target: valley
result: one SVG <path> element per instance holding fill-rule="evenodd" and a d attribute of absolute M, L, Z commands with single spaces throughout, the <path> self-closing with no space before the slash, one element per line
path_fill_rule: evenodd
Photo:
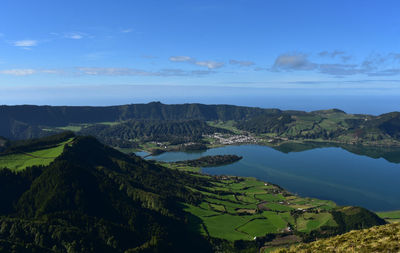
<path fill-rule="evenodd" d="M 50 151 L 49 146 L 64 147 L 63 151 L 50 163 L 34 160 L 26 168 L 19 167 L 16 174 L 7 169 L 0 170 L 1 190 L 16 188 L 12 195 L 0 195 L 2 203 L 9 203 L 6 209 L 2 209 L 0 219 L 3 229 L 0 233 L 0 245 L 5 249 L 18 246 L 17 242 L 29 245 L 30 249 L 44 250 L 50 242 L 59 250 L 68 246 L 80 251 L 85 248 L 90 252 L 101 249 L 109 251 L 120 249 L 136 248 L 156 250 L 154 247 L 166 250 L 169 246 L 161 244 L 166 238 L 175 247 L 184 249 L 186 244 L 176 238 L 182 236 L 189 243 L 199 243 L 198 249 L 203 252 L 218 248 L 227 251 L 255 250 L 260 247 L 273 248 L 283 241 L 285 245 L 343 233 L 348 231 L 385 223 L 385 221 L 366 209 L 355 207 L 341 207 L 330 201 L 296 196 L 276 185 L 251 178 L 231 176 L 214 176 L 198 173 L 195 168 L 185 164 L 186 169 L 182 169 L 180 163 L 169 163 L 168 168 L 164 167 L 165 163 L 145 160 L 133 155 L 126 155 L 103 145 L 89 137 L 71 137 L 70 133 L 15 144 L 6 152 L 28 150 L 33 153 L 46 150 Z M 64 238 L 54 238 L 47 242 L 29 241 L 30 236 L 48 237 L 49 232 L 40 225 L 47 219 L 46 223 L 56 225 L 61 218 L 63 225 L 59 224 L 57 230 L 66 233 L 74 226 L 82 227 L 82 224 L 88 222 L 96 227 L 106 228 L 106 238 L 113 238 L 113 245 L 106 242 L 103 236 L 77 241 L 76 233 L 82 235 L 78 237 L 88 238 L 89 234 L 83 230 L 79 230 L 69 235 L 70 239 Z M 164 231 L 155 233 L 149 226 L 141 227 L 142 238 L 135 241 L 127 241 L 118 235 L 127 229 L 128 237 L 140 232 L 123 221 L 131 215 L 123 212 L 124 209 L 147 218 L 154 228 Z M 31 232 L 26 231 L 24 236 L 8 229 L 21 226 L 32 227 Z M 151 243 L 145 242 L 152 238 L 145 235 L 155 234 L 158 239 Z M 174 234 L 171 226 L 182 226 L 182 230 Z M 43 198 L 48 199 L 44 202 L 38 200 Z M 96 240 L 98 246 L 91 245 Z M 78 215 L 82 217 L 78 219 L 73 216 Z"/>
<path fill-rule="evenodd" d="M 220 0 L 186 1 L 178 0 L 156 1 L 62 1 L 2 0 L 0 11 L 0 77 L 0 253 L 321 253 L 354 252 L 359 253 L 400 252 L 400 96 L 399 1 L 320 1 L 242 1 Z"/>
<path fill-rule="evenodd" d="M 13 189 L 13 194 L 2 196 L 3 206 L 0 220 L 5 228 L 28 226 L 32 228 L 36 236 L 48 238 L 50 231 L 42 228 L 46 222 L 65 232 L 86 223 L 96 227 L 89 232 L 80 228 L 78 232 L 84 240 L 79 241 L 73 232 L 68 238 L 49 239 L 57 251 L 72 247 L 90 252 L 102 250 L 119 252 L 122 248 L 133 252 L 162 251 L 173 248 L 185 251 L 191 244 L 198 245 L 199 252 L 254 252 L 260 249 L 268 252 L 281 247 L 288 248 L 298 244 L 399 220 L 398 205 L 395 184 L 390 184 L 396 177 L 395 165 L 399 163 L 399 136 L 397 125 L 400 117 L 396 112 L 377 116 L 347 114 L 338 110 L 306 112 L 219 105 L 203 105 L 199 104 L 169 105 L 152 103 L 110 107 L 2 107 L 3 122 L 1 126 L 0 174 L 3 190 Z M 44 241 L 27 241 L 33 234 L 20 235 L 6 228 L 0 234 L 0 244 L 5 250 L 26 245 L 36 250 L 43 250 L 49 247 Z M 137 227 L 142 223 L 126 211 L 141 217 L 152 226 Z M 374 184 L 381 185 L 380 180 L 388 182 L 386 189 L 378 187 L 371 191 L 369 185 Z M 353 183 L 345 179 L 363 174 L 363 179 Z M 129 242 L 126 237 L 142 234 L 137 240 Z M 139 151 L 145 152 L 147 161 L 135 155 Z M 351 168 L 346 165 L 350 160 L 357 165 Z M 367 178 L 363 170 L 369 170 L 372 178 Z M 172 227 L 181 227 L 179 232 L 171 232 Z M 375 213 L 354 204 L 380 212 Z M 92 187 L 85 187 L 87 179 Z M 185 244 L 179 238 L 187 238 Z M 99 246 L 93 246 L 95 240 Z"/>

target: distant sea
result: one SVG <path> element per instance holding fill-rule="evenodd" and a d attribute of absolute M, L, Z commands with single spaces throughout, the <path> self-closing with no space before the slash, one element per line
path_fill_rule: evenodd
<path fill-rule="evenodd" d="M 216 104 L 227 104 L 268 108 L 277 108 L 285 110 L 300 110 L 309 111 L 336 108 L 351 113 L 371 114 L 375 115 L 395 111 L 400 111 L 400 89 L 346 89 L 320 88 L 316 89 L 310 88 L 271 88 L 195 86 L 142 85 L 89 85 L 85 86 L 47 86 L 39 87 L 35 86 L 21 87 L 0 87 L 0 104 L 7 104 L 11 105 L 20 104 L 53 105 L 83 105 L 102 106 L 152 102 L 157 101 L 168 104 L 193 103 Z"/>

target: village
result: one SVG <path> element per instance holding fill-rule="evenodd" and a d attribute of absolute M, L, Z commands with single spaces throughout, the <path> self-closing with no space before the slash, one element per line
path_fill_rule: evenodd
<path fill-rule="evenodd" d="M 206 135 L 203 137 L 210 138 L 211 138 L 215 140 L 215 144 L 230 145 L 234 144 L 253 143 L 257 143 L 261 141 L 257 138 L 250 135 L 228 135 L 219 133 L 215 133 L 211 135 Z"/>

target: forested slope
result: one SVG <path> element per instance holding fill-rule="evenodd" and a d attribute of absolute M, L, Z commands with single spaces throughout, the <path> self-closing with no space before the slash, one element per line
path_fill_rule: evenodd
<path fill-rule="evenodd" d="M 13 106 L 0 106 L 0 135 L 6 137 L 22 139 L 36 137 L 46 133 L 40 133 L 38 126 L 46 126 L 50 127 L 63 126 L 70 124 L 87 123 L 110 122 L 123 121 L 131 119 L 142 120 L 183 120 L 196 119 L 205 121 L 214 120 L 240 120 L 254 116 L 262 112 L 272 110 L 256 108 L 227 105 L 179 104 L 181 105 L 167 105 L 157 102 L 153 102 L 148 104 L 134 104 L 117 106 L 101 107 L 79 106 L 35 106 L 31 105 Z"/>
<path fill-rule="evenodd" d="M 223 129 L 209 126 L 206 122 L 198 120 L 165 120 L 161 121 L 157 120 L 130 120 L 119 124 L 113 125 L 96 124 L 84 128 L 78 133 L 82 135 L 92 135 L 109 145 L 118 144 L 114 146 L 120 146 L 124 144 L 124 142 L 131 141 L 138 139 L 142 141 L 154 141 L 163 142 L 167 141 L 178 144 L 180 143 L 194 141 L 201 141 L 203 135 L 208 134 L 212 134 L 217 132 L 222 133 L 230 133 L 230 131 Z"/>
<path fill-rule="evenodd" d="M 206 184 L 201 179 L 149 163 L 138 157 L 127 156 L 103 145 L 93 138 L 87 137 L 77 137 L 72 146 L 66 147 L 65 151 L 49 166 L 31 167 L 18 174 L 5 170 L 0 170 L 0 200 L 2 204 L 0 223 L 0 252 L 8 252 L 15 248 L 19 251 L 56 252 L 131 252 L 164 252 L 169 251 L 184 252 L 191 251 L 206 252 L 210 250 L 208 244 L 201 236 L 190 231 L 185 224 L 186 215 L 179 206 L 179 202 L 196 203 L 201 197 L 186 189 L 185 185 Z"/>
<path fill-rule="evenodd" d="M 387 113 L 378 116 L 357 114 L 349 114 L 337 109 L 308 112 L 300 111 L 283 111 L 276 109 L 267 109 L 227 105 L 183 104 L 167 105 L 156 102 L 146 104 L 137 104 L 103 107 L 75 106 L 0 106 L 0 136 L 11 139 L 22 139 L 39 137 L 51 134 L 60 127 L 74 126 L 78 125 L 87 127 L 84 133 L 92 134 L 94 131 L 104 142 L 106 133 L 108 138 L 114 138 L 124 139 L 140 137 L 163 138 L 167 135 L 175 134 L 178 128 L 178 134 L 188 133 L 191 137 L 206 133 L 210 133 L 210 128 L 204 125 L 207 121 L 222 122 L 230 121 L 238 129 L 249 133 L 267 137 L 288 140 L 313 140 L 352 144 L 400 146 L 400 112 Z M 124 123 L 117 127 L 102 125 L 97 124 L 104 123 Z M 183 127 L 173 126 L 171 122 L 181 123 Z M 198 128 L 201 126 L 202 131 L 194 131 L 192 127 Z M 181 131 L 187 126 L 192 129 L 185 132 Z M 112 144 L 110 140 L 105 143 Z"/>
<path fill-rule="evenodd" d="M 249 240 L 248 234 L 238 237 L 216 233 L 220 230 L 208 221 L 215 219 L 224 227 L 231 227 L 229 219 L 238 220 L 261 218 L 261 213 L 269 213 L 275 207 L 285 208 L 285 216 L 298 217 L 299 221 L 293 224 L 296 233 L 304 240 L 312 240 L 318 237 L 331 235 L 384 223 L 379 217 L 363 208 L 333 208 L 324 210 L 288 211 L 293 209 L 277 203 L 262 202 L 260 206 L 252 204 L 255 209 L 247 212 L 251 198 L 244 195 L 247 191 L 251 192 L 253 188 L 242 184 L 246 182 L 263 188 L 257 198 L 282 201 L 284 190 L 276 186 L 267 186 L 263 183 L 252 180 L 236 179 L 237 184 L 217 177 L 194 174 L 167 168 L 133 155 L 126 155 L 102 144 L 92 137 L 73 137 L 72 141 L 65 145 L 63 152 L 49 165 L 39 165 L 28 167 L 16 173 L 6 169 L 0 169 L 0 252 L 189 252 L 208 252 L 218 250 L 225 252 L 242 252 L 262 246 L 259 243 L 269 240 L 271 231 L 256 227 L 261 238 L 257 242 Z M 7 152 L 20 152 L 49 147 L 72 136 L 71 132 L 41 139 L 12 143 Z M 310 229 L 301 228 L 302 217 L 307 214 L 307 218 L 324 215 L 333 219 L 329 226 Z M 222 210 L 216 202 L 236 208 Z M 208 211 L 218 215 L 213 218 L 204 216 Z M 204 209 L 207 202 L 214 211 Z M 247 242 L 235 241 L 241 237 L 246 238 Z M 228 229 L 225 233 L 241 233 Z M 243 198 L 244 204 L 236 198 Z"/>

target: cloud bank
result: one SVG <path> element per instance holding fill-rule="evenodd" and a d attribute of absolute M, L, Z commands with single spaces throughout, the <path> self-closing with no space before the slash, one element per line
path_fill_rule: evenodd
<path fill-rule="evenodd" d="M 333 58 L 340 56 L 339 62 L 327 63 L 320 63 L 313 61 L 311 61 L 309 55 L 302 53 L 286 53 L 278 56 L 270 69 L 257 68 L 254 70 L 267 70 L 276 72 L 307 71 L 313 71 L 318 73 L 330 75 L 338 77 L 363 74 L 369 76 L 392 76 L 400 74 L 400 67 L 392 67 L 397 66 L 400 61 L 400 54 L 392 53 L 383 56 L 381 55 L 373 55 L 365 59 L 360 63 L 356 63 L 350 64 L 345 62 L 352 58 L 344 53 L 346 52 L 338 51 L 329 52 L 325 51 L 320 52 L 317 56 Z"/>

